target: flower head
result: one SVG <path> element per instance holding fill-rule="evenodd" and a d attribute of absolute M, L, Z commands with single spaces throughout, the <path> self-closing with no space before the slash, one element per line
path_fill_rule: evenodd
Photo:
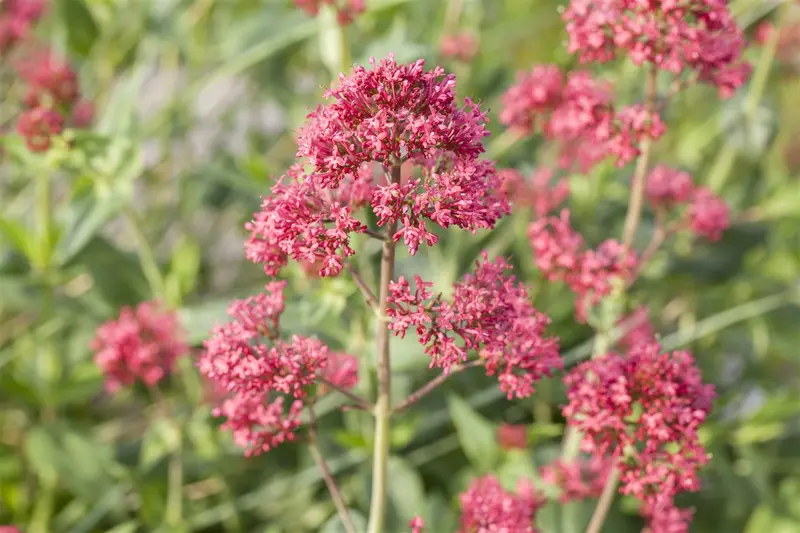
<path fill-rule="evenodd" d="M 527 484 L 518 488 L 517 494 L 505 490 L 495 477 L 488 475 L 474 480 L 460 497 L 462 513 L 460 533 L 535 533 L 534 520 L 536 513 L 544 502 Z"/>
<path fill-rule="evenodd" d="M 63 129 L 63 118 L 57 111 L 39 106 L 21 113 L 17 122 L 17 131 L 24 138 L 27 148 L 32 152 L 43 152 L 48 151 L 52 143 L 52 137 L 59 134 Z"/>
<path fill-rule="evenodd" d="M 358 372 L 359 370 L 359 362 L 358 358 L 352 355 L 344 353 L 331 353 L 328 359 L 328 363 L 322 374 L 327 381 L 342 389 L 352 389 L 357 385 L 359 378 Z"/>
<path fill-rule="evenodd" d="M 708 188 L 702 187 L 695 191 L 689 210 L 690 225 L 693 232 L 698 236 L 704 237 L 712 241 L 719 240 L 722 236 L 723 231 L 727 229 L 730 225 L 730 212 L 728 206 L 721 198 L 717 196 Z"/>
<path fill-rule="evenodd" d="M 461 33 L 446 35 L 441 39 L 440 46 L 441 55 L 447 58 L 452 58 L 464 62 L 470 62 L 478 52 L 478 41 L 475 35 L 470 32 L 466 31 Z"/>
<path fill-rule="evenodd" d="M 320 7 L 324 4 L 333 5 L 336 10 L 338 24 L 345 25 L 352 23 L 356 17 L 366 10 L 365 0 L 294 0 L 295 5 L 300 9 L 312 16 L 316 16 L 319 12 Z"/>
<path fill-rule="evenodd" d="M 105 387 L 109 392 L 114 393 L 124 386 L 131 386 L 138 380 L 151 388 L 172 372 L 177 358 L 188 353 L 188 347 L 181 338 L 182 332 L 177 316 L 174 312 L 163 310 L 158 302 L 143 302 L 134 308 L 123 307 L 117 320 L 109 320 L 98 328 L 90 347 L 95 353 L 95 362 L 106 377 Z"/>
<path fill-rule="evenodd" d="M 79 96 L 79 87 L 77 75 L 67 62 L 48 50 L 38 50 L 29 54 L 16 66 L 20 76 L 28 85 L 28 93 L 26 97 L 27 106 L 33 107 L 44 104 L 60 106 L 61 105 L 70 106 L 76 102 Z"/>
<path fill-rule="evenodd" d="M 745 43 L 742 30 L 737 26 L 726 0 L 689 0 L 683 3 L 672 0 L 658 0 L 654 2 L 642 2 L 635 0 L 572 0 L 563 15 L 569 37 L 568 51 L 578 54 L 582 62 L 596 61 L 601 62 L 609 61 L 619 54 L 627 54 L 636 65 L 647 63 L 677 75 L 691 70 L 703 81 L 718 87 L 722 96 L 727 96 L 744 83 L 751 67 L 741 59 Z"/>
<path fill-rule="evenodd" d="M 618 341 L 621 346 L 629 350 L 638 344 L 652 341 L 655 337 L 655 330 L 650 320 L 649 311 L 646 307 L 638 307 L 630 314 L 621 318 L 617 323 L 620 327 L 624 328 L 624 334 Z"/>
<path fill-rule="evenodd" d="M 422 517 L 416 516 L 409 522 L 409 526 L 412 530 L 412 533 L 423 533 L 425 527 L 425 523 Z"/>
<path fill-rule="evenodd" d="M 440 367 L 446 374 L 453 366 L 466 362 L 470 352 L 475 351 L 486 370 L 487 375 L 497 375 L 502 389 L 510 397 L 527 397 L 534 392 L 533 383 L 562 365 L 556 339 L 543 336 L 549 319 L 530 305 L 527 292 L 507 271 L 512 268 L 500 258 L 490 262 L 485 252 L 473 272 L 454 284 L 453 300 L 445 302 L 440 295 L 434 298 L 429 290 L 431 284 L 416 277 L 416 289 L 412 293 L 409 283 L 402 277 L 390 284 L 389 306 L 387 313 L 391 320 L 389 327 L 399 336 L 404 336 L 409 327 L 413 327 L 431 360 L 430 367 Z"/>
<path fill-rule="evenodd" d="M 40 19 L 44 12 L 45 8 L 45 0 L 4 0 L 0 5 L 0 54 L 2 54 L 27 37 L 33 24 Z"/>
<path fill-rule="evenodd" d="M 691 176 L 686 172 L 670 168 L 663 165 L 657 165 L 651 170 L 646 179 L 646 196 L 649 202 L 655 207 L 669 207 L 687 202 L 691 199 L 694 189 L 694 185 Z"/>
<path fill-rule="evenodd" d="M 298 157 L 307 157 L 321 186 L 334 189 L 346 177 L 355 173 L 363 163 L 376 161 L 388 169 L 397 162 L 412 158 L 437 159 L 447 153 L 464 162 L 472 162 L 484 151 L 481 139 L 489 134 L 484 125 L 487 118 L 477 105 L 468 100 L 462 108 L 456 104 L 454 75 L 446 75 L 440 67 L 425 72 L 423 59 L 411 64 L 397 64 L 392 56 L 379 62 L 371 59 L 372 70 L 357 65 L 350 76 L 340 75 L 339 85 L 325 92 L 325 97 L 333 101 L 309 114 L 309 123 L 303 130 L 298 141 Z"/>
<path fill-rule="evenodd" d="M 538 168 L 528 180 L 518 171 L 511 169 L 506 169 L 499 172 L 498 177 L 505 195 L 509 201 L 520 207 L 528 207 L 532 208 L 537 219 L 549 214 L 565 201 L 569 193 L 569 186 L 567 181 L 563 179 L 556 180 L 553 184 L 554 171 L 547 168 Z"/>
<path fill-rule="evenodd" d="M 694 513 L 692 509 L 681 509 L 676 507 L 670 498 L 659 498 L 658 501 L 651 503 L 646 503 L 642 505 L 642 514 L 647 521 L 647 525 L 642 533 L 688 533 L 690 524 Z"/>
<path fill-rule="evenodd" d="M 581 364 L 564 377 L 569 402 L 562 410 L 569 424 L 581 430 L 585 436 L 581 447 L 588 453 L 618 458 L 623 493 L 633 495 L 645 502 L 654 502 L 656 497 L 670 496 L 682 491 L 696 491 L 700 485 L 696 470 L 707 462 L 707 456 L 697 434 L 698 428 L 706 420 L 714 395 L 714 387 L 702 383 L 700 372 L 690 354 L 684 351 L 662 352 L 656 341 L 635 345 L 625 356 L 612 354 Z"/>

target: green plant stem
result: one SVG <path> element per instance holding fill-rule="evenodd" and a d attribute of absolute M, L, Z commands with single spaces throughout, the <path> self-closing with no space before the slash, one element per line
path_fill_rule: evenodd
<path fill-rule="evenodd" d="M 598 501 L 586 530 L 586 533 L 600 533 L 615 495 L 619 479 L 619 472 L 616 467 L 610 472 L 600 497 Z"/>
<path fill-rule="evenodd" d="M 168 488 L 164 521 L 170 531 L 180 531 L 183 525 L 183 433 L 166 399 L 158 388 L 153 387 L 153 391 L 160 416 L 167 420 L 169 424 L 174 424 L 177 441 L 175 449 L 171 451 L 168 463 Z"/>
<path fill-rule="evenodd" d="M 160 269 L 153 249 L 146 236 L 141 219 L 136 211 L 128 205 L 123 210 L 123 214 L 127 220 L 138 246 L 137 253 L 143 272 L 153 294 L 158 298 L 164 298 L 167 296 L 166 291 L 166 283 L 163 275 Z"/>
<path fill-rule="evenodd" d="M 50 520 L 53 514 L 57 484 L 57 478 L 56 473 L 52 472 L 39 477 L 39 485 L 37 489 L 35 506 L 32 512 L 31 519 L 27 530 L 31 533 L 50 533 Z"/>
<path fill-rule="evenodd" d="M 367 533 L 383 533 L 386 510 L 387 475 L 390 438 L 391 396 L 390 333 L 388 328 L 387 301 L 389 294 L 389 284 L 394 279 L 395 257 L 395 243 L 392 237 L 397 229 L 397 221 L 389 225 L 382 248 L 378 314 L 377 349 L 377 397 L 374 414 L 375 418 L 375 428 L 373 452 L 373 464 L 370 509 Z M 393 184 L 399 184 L 401 180 L 401 165 L 399 161 L 395 161 L 392 166 L 390 179 Z"/>
<path fill-rule="evenodd" d="M 632 185 L 630 199 L 625 219 L 622 240 L 625 247 L 630 248 L 633 243 L 636 231 L 640 221 L 643 204 L 645 181 L 648 170 L 652 141 L 646 136 L 642 141 L 640 154 L 637 160 L 634 175 L 632 179 Z M 649 114 L 653 112 L 656 98 L 656 86 L 657 70 L 655 66 L 648 72 L 646 80 L 646 108 Z"/>
<path fill-rule="evenodd" d="M 323 456 L 319 447 L 316 426 L 316 418 L 313 405 L 309 403 L 307 407 L 309 415 L 308 436 L 308 445 L 313 458 L 318 466 L 322 477 L 327 487 L 338 513 L 340 517 L 346 533 L 358 533 L 343 498 L 338 486 L 328 465 Z"/>

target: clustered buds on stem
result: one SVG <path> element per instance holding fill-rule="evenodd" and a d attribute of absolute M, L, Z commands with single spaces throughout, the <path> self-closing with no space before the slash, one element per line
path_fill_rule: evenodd
<path fill-rule="evenodd" d="M 322 5 L 331 5 L 336 11 L 337 19 L 340 25 L 346 25 L 352 23 L 358 15 L 362 14 L 366 9 L 366 0 L 294 0 L 295 5 L 300 9 L 312 16 L 317 16 Z"/>

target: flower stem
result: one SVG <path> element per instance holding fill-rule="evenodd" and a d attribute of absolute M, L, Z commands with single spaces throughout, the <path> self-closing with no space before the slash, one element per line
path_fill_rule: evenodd
<path fill-rule="evenodd" d="M 329 467 L 322 454 L 318 444 L 316 425 L 316 418 L 313 405 L 309 403 L 308 406 L 309 417 L 308 434 L 308 442 L 311 453 L 321 472 L 322 477 L 327 487 L 338 513 L 340 517 L 346 533 L 358 533 L 346 506 L 342 495 Z"/>
<path fill-rule="evenodd" d="M 619 472 L 617 468 L 613 468 L 609 475 L 586 530 L 586 533 L 600 533 L 615 495 L 619 478 Z"/>
<path fill-rule="evenodd" d="M 374 293 L 353 264 L 347 261 L 346 266 L 354 281 L 361 291 L 367 303 L 371 308 L 376 309 L 378 308 L 378 303 L 377 298 Z"/>
<path fill-rule="evenodd" d="M 383 533 L 386 510 L 386 494 L 389 447 L 389 437 L 391 408 L 390 332 L 388 328 L 387 307 L 387 299 L 389 295 L 389 284 L 394 279 L 395 256 L 395 243 L 392 238 L 397 229 L 397 221 L 389 223 L 382 251 L 378 313 L 377 350 L 377 400 L 375 406 L 375 430 L 373 452 L 373 465 L 370 509 L 367 533 Z M 391 182 L 398 185 L 401 180 L 401 163 L 395 161 L 391 168 Z"/>
<path fill-rule="evenodd" d="M 169 527 L 169 531 L 181 531 L 183 523 L 183 432 L 167 400 L 159 388 L 154 386 L 151 390 L 156 402 L 160 416 L 174 427 L 176 437 L 175 448 L 171 451 L 168 462 L 167 495 L 164 520 L 165 525 Z"/>
<path fill-rule="evenodd" d="M 147 239 L 142 226 L 142 222 L 135 210 L 128 206 L 123 209 L 123 214 L 127 220 L 134 237 L 137 242 L 138 248 L 137 252 L 143 272 L 153 294 L 159 298 L 166 298 L 166 284 L 157 262 L 153 249 Z"/>
<path fill-rule="evenodd" d="M 473 367 L 479 366 L 483 362 L 480 360 L 475 360 L 452 368 L 448 374 L 441 373 L 414 392 L 409 395 L 405 400 L 394 408 L 392 412 L 394 414 L 399 413 L 418 401 L 423 397 L 431 392 L 436 388 L 447 380 L 451 375 Z"/>
<path fill-rule="evenodd" d="M 367 411 L 371 411 L 375 408 L 367 399 L 344 388 L 334 383 L 323 377 L 318 376 L 317 381 L 322 385 L 329 389 L 334 390 L 354 402 L 356 408 Z"/>
<path fill-rule="evenodd" d="M 652 140 L 646 136 L 641 143 L 641 152 L 637 160 L 633 179 L 630 200 L 624 223 L 623 236 L 623 244 L 630 249 L 634 239 L 636 231 L 640 221 L 643 204 L 645 185 L 645 180 L 649 164 Z M 653 113 L 656 97 L 656 83 L 657 71 L 655 66 L 647 73 L 646 90 L 646 108 L 648 113 Z"/>

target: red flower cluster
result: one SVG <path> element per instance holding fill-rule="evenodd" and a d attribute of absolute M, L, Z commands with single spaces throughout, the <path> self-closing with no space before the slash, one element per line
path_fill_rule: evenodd
<path fill-rule="evenodd" d="M 664 207 L 666 208 L 685 203 L 691 199 L 694 188 L 692 177 L 686 172 L 678 170 L 662 165 L 655 165 L 646 178 L 646 197 L 654 208 Z"/>
<path fill-rule="evenodd" d="M 483 151 L 482 138 L 489 134 L 485 127 L 486 118 L 477 105 L 467 99 L 463 109 L 456 105 L 454 75 L 446 75 L 441 67 L 425 72 L 423 59 L 407 65 L 398 65 L 392 56 L 379 62 L 371 59 L 372 70 L 357 65 L 350 76 L 340 75 L 339 86 L 326 91 L 325 97 L 335 101 L 309 114 L 310 122 L 303 130 L 298 141 L 298 157 L 307 157 L 314 168 L 314 176 L 324 188 L 335 188 L 346 177 L 355 173 L 365 163 L 375 161 L 388 168 L 396 163 L 415 158 L 437 160 L 443 155 L 450 154 L 464 163 L 474 162 Z"/>
<path fill-rule="evenodd" d="M 69 123 L 76 127 L 85 127 L 92 121 L 93 109 L 89 102 L 78 102 L 80 93 L 76 74 L 67 63 L 48 51 L 39 50 L 25 53 L 22 60 L 15 64 L 19 76 L 27 84 L 27 91 L 22 104 L 28 108 L 19 114 L 17 125 L 17 132 L 24 137 L 28 149 L 33 152 L 45 152 L 51 147 L 52 137 L 62 132 L 65 124 L 65 117 L 69 117 Z"/>
<path fill-rule="evenodd" d="M 519 74 L 517 84 L 508 89 L 501 98 L 502 110 L 499 118 L 504 125 L 523 134 L 529 134 L 539 129 L 546 138 L 560 143 L 563 147 L 562 165 L 571 167 L 576 157 L 574 145 L 592 144 L 602 146 L 602 150 L 591 150 L 585 158 L 578 158 L 578 167 L 588 168 L 612 154 L 621 166 L 633 160 L 638 155 L 640 142 L 645 138 L 658 139 L 666 129 L 658 114 L 648 112 L 643 106 L 637 105 L 615 109 L 610 89 L 586 72 L 572 72 L 565 77 L 555 65 L 535 66 L 531 72 Z"/>
<path fill-rule="evenodd" d="M 660 0 L 649 2 L 634 0 L 572 0 L 563 15 L 569 36 L 568 50 L 579 55 L 582 62 L 596 61 L 601 62 L 608 61 L 625 52 L 636 65 L 650 63 L 661 69 L 678 75 L 685 71 L 692 71 L 700 80 L 717 86 L 722 96 L 727 97 L 743 84 L 751 68 L 741 58 L 745 43 L 744 36 L 730 12 L 727 0 Z"/>
<path fill-rule="evenodd" d="M 448 58 L 452 58 L 464 62 L 469 62 L 474 58 L 478 51 L 479 41 L 473 33 L 466 31 L 458 34 L 445 35 L 440 42 L 440 52 L 443 57 Z"/>
<path fill-rule="evenodd" d="M 27 38 L 33 24 L 39 20 L 43 14 L 45 9 L 45 0 L 4 0 L 0 5 L 0 55 L 6 52 L 22 41 Z"/>
<path fill-rule="evenodd" d="M 628 280 L 635 274 L 638 263 L 636 256 L 617 241 L 610 239 L 603 242 L 595 249 L 586 250 L 581 236 L 573 230 L 569 222 L 570 214 L 569 210 L 563 209 L 558 217 L 553 216 L 540 219 L 531 223 L 528 229 L 528 236 L 535 255 L 535 263 L 544 276 L 550 281 L 559 280 L 564 281 L 577 296 L 576 313 L 577 318 L 582 321 L 586 321 L 589 308 L 597 304 L 601 298 L 611 293 L 612 283 L 615 279 Z"/>
<path fill-rule="evenodd" d="M 365 0 L 294 0 L 295 5 L 300 9 L 312 16 L 317 16 L 322 5 L 330 5 L 335 7 L 339 24 L 344 25 L 352 23 L 356 17 L 366 10 L 366 4 Z"/>
<path fill-rule="evenodd" d="M 544 502 L 533 490 L 529 482 L 523 480 L 519 483 L 516 494 L 505 490 L 495 477 L 489 475 L 475 479 L 460 497 L 462 512 L 460 533 L 496 533 L 500 532 L 517 533 L 534 533 L 538 531 L 534 526 L 535 515 Z"/>
<path fill-rule="evenodd" d="M 144 302 L 133 308 L 123 307 L 118 320 L 109 320 L 98 328 L 90 346 L 96 352 L 94 360 L 106 377 L 106 389 L 111 393 L 118 391 L 121 387 L 133 385 L 137 380 L 151 388 L 173 371 L 177 358 L 188 353 L 188 347 L 181 338 L 182 332 L 176 313 L 163 310 L 158 302 Z"/>
<path fill-rule="evenodd" d="M 425 352 L 431 359 L 430 367 L 441 367 L 446 374 L 454 366 L 466 361 L 471 350 L 477 351 L 488 375 L 497 375 L 502 389 L 510 397 L 529 397 L 534 391 L 534 383 L 543 376 L 550 376 L 553 370 L 562 366 L 558 353 L 557 339 L 543 336 L 549 319 L 530 304 L 527 291 L 507 272 L 511 267 L 499 257 L 492 263 L 484 252 L 483 260 L 477 262 L 474 274 L 468 274 L 459 282 L 455 283 L 452 301 L 443 301 L 441 294 L 433 298 L 429 288 L 433 285 L 415 276 L 416 288 L 413 294 L 407 280 L 401 276 L 396 283 L 391 281 L 388 314 L 391 320 L 389 327 L 399 336 L 404 336 L 410 327 L 415 328 L 421 344 L 425 345 Z"/>
<path fill-rule="evenodd" d="M 272 194 L 264 199 L 260 210 L 246 226 L 251 235 L 246 243 L 246 257 L 254 262 L 263 264 L 267 275 L 276 276 L 287 263 L 289 257 L 308 265 L 315 265 L 323 276 L 337 275 L 343 269 L 343 259 L 356 253 L 350 246 L 350 233 L 363 233 L 368 228 L 352 215 L 362 200 L 363 189 L 369 190 L 372 184 L 361 179 L 369 172 L 363 169 L 343 183 L 338 191 L 323 190 L 315 181 L 304 175 L 300 166 L 294 166 L 272 189 Z"/>
<path fill-rule="evenodd" d="M 358 372 L 359 368 L 359 362 L 358 358 L 352 355 L 344 353 L 331 353 L 328 358 L 328 363 L 321 375 L 330 383 L 342 389 L 352 389 L 357 385 L 359 378 Z"/>
<path fill-rule="evenodd" d="M 720 239 L 724 230 L 730 226 L 730 214 L 729 209 L 726 203 L 709 189 L 704 187 L 696 189 L 688 212 L 692 231 L 697 235 L 715 241 Z"/>
<path fill-rule="evenodd" d="M 231 430 L 236 444 L 245 449 L 245 455 L 250 456 L 266 452 L 283 442 L 293 440 L 301 421 L 300 417 L 308 390 L 319 374 L 325 372 L 330 358 L 329 349 L 318 340 L 295 335 L 287 342 L 279 338 L 280 316 L 284 309 L 285 299 L 283 293 L 285 282 L 270 282 L 266 287 L 266 292 L 232 303 L 227 310 L 233 321 L 214 329 L 211 337 L 205 343 L 205 350 L 198 364 L 201 373 L 230 394 L 212 414 L 226 418 L 223 428 Z"/>
<path fill-rule="evenodd" d="M 508 201 L 518 207 L 527 207 L 532 208 L 536 218 L 542 218 L 551 212 L 565 201 L 569 194 L 569 183 L 564 179 L 559 179 L 553 184 L 554 170 L 546 168 L 539 168 L 534 171 L 528 180 L 519 171 L 512 169 L 503 169 L 498 174 L 499 181 L 502 185 L 502 190 Z"/>
<path fill-rule="evenodd" d="M 410 521 L 409 526 L 412 530 L 411 533 L 423 533 L 425 527 L 425 523 L 422 517 L 416 516 Z"/>
<path fill-rule="evenodd" d="M 477 159 L 483 149 L 480 139 L 487 134 L 484 124 L 485 118 L 476 105 L 468 101 L 463 109 L 455 105 L 454 80 L 439 68 L 425 73 L 422 60 L 410 65 L 397 65 L 391 57 L 368 70 L 358 66 L 351 77 L 341 76 L 339 88 L 332 89 L 325 94 L 336 101 L 311 113 L 298 142 L 298 157 L 306 157 L 314 170 L 306 174 L 298 164 L 277 184 L 247 227 L 251 235 L 247 243 L 247 257 L 264 265 L 267 275 L 276 275 L 290 257 L 307 265 L 320 265 L 319 273 L 324 276 L 335 276 L 343 269 L 343 259 L 355 253 L 349 244 L 350 233 L 366 233 L 367 227 L 355 217 L 356 210 L 370 204 L 380 226 L 397 223 L 399 227 L 390 238 L 404 241 L 412 255 L 422 243 L 433 244 L 439 239 L 427 226 L 427 220 L 445 228 L 455 226 L 472 231 L 493 227 L 497 220 L 509 212 L 509 207 L 500 190 L 500 185 L 493 163 Z M 392 177 L 389 167 L 413 163 L 420 172 Z M 382 176 L 376 181 L 372 171 L 376 163 L 382 167 Z"/>
<path fill-rule="evenodd" d="M 713 385 L 703 384 L 700 373 L 691 355 L 683 350 L 665 354 L 656 341 L 635 345 L 625 356 L 612 353 L 582 364 L 570 371 L 564 379 L 567 389 L 568 404 L 562 410 L 569 424 L 584 433 L 582 448 L 585 452 L 602 457 L 609 456 L 618 461 L 622 493 L 633 495 L 649 506 L 662 506 L 680 492 L 699 490 L 697 470 L 709 460 L 696 431 L 705 420 L 715 394 Z"/>
<path fill-rule="evenodd" d="M 580 458 L 574 461 L 567 463 L 559 459 L 553 463 L 540 468 L 540 476 L 543 482 L 557 487 L 561 490 L 560 501 L 564 503 L 599 497 L 602 492 L 613 466 L 613 462 L 604 457 L 594 456 L 587 459 Z"/>
<path fill-rule="evenodd" d="M 689 528 L 694 512 L 692 509 L 682 509 L 675 507 L 671 499 L 667 498 L 654 503 L 646 503 L 642 505 L 641 513 L 647 522 L 647 526 L 643 529 L 642 533 L 689 533 Z"/>

